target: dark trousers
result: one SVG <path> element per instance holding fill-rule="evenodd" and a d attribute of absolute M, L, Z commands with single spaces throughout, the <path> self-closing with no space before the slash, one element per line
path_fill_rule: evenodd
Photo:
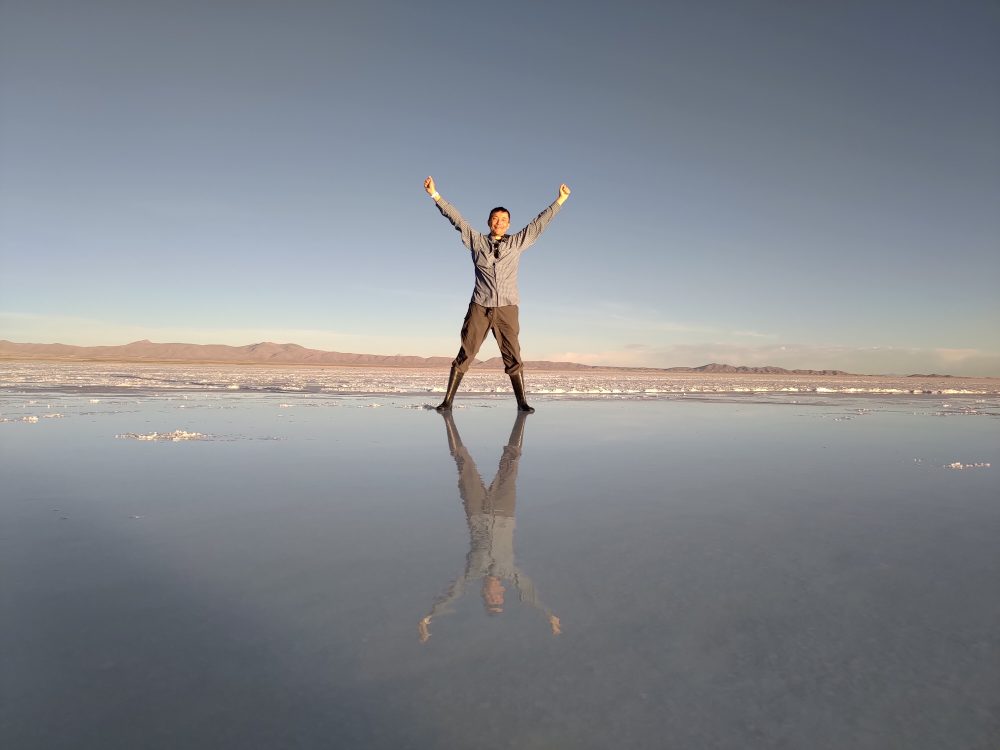
<path fill-rule="evenodd" d="M 461 347 L 457 356 L 453 361 L 452 366 L 462 373 L 467 372 L 478 352 L 488 332 L 492 331 L 499 346 L 506 373 L 512 375 L 519 373 L 523 368 L 518 339 L 519 332 L 518 305 L 488 308 L 471 302 L 461 330 Z"/>

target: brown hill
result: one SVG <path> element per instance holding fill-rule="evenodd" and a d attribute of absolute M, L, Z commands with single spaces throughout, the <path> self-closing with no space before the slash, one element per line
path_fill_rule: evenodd
<path fill-rule="evenodd" d="M 148 340 L 137 341 L 125 345 L 84 347 L 55 344 L 18 343 L 2 340 L 0 344 L 0 358 L 13 359 L 149 362 L 200 362 L 246 364 L 276 364 L 410 367 L 447 367 L 451 358 L 439 357 L 393 356 L 332 352 L 305 348 L 296 344 L 281 344 L 266 342 L 242 346 L 188 344 L 184 343 L 155 343 Z"/>
<path fill-rule="evenodd" d="M 748 366 L 736 366 L 725 364 L 712 363 L 692 368 L 669 368 L 667 371 L 717 373 L 750 374 L 790 374 L 813 375 L 847 375 L 846 371 L 834 370 L 811 370 L 797 369 L 789 370 L 781 367 L 769 366 L 752 367 Z"/>
<path fill-rule="evenodd" d="M 445 369 L 450 365 L 451 358 L 346 353 L 309 349 L 296 344 L 283 344 L 264 342 L 242 346 L 188 344 L 184 343 L 155 343 L 148 340 L 137 341 L 125 345 L 84 347 L 59 344 L 16 343 L 0 339 L 0 359 L 15 360 L 88 361 L 294 365 L 427 368 Z M 848 375 L 840 370 L 789 370 L 777 367 L 750 367 L 713 363 L 697 367 L 643 368 L 601 367 L 571 362 L 527 361 L 526 367 L 536 370 L 618 370 L 659 371 L 683 373 L 782 374 L 813 375 Z M 476 360 L 475 368 L 502 369 L 503 363 L 499 356 L 483 361 Z"/>

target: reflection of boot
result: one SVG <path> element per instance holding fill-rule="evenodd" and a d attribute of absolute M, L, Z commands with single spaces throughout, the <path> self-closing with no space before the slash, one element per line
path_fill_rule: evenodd
<path fill-rule="evenodd" d="M 507 445 L 511 447 L 515 447 L 519 449 L 523 448 L 524 429 L 528 412 L 519 410 L 509 438 Z"/>
<path fill-rule="evenodd" d="M 450 410 L 444 410 L 440 412 L 444 418 L 446 429 L 450 453 L 454 455 L 459 448 L 463 447 L 461 439 Z"/>
<path fill-rule="evenodd" d="M 451 411 L 452 403 L 461 381 L 463 377 L 463 373 L 453 366 L 450 371 L 449 379 L 444 399 L 440 405 L 435 408 L 439 412 Z"/>
<path fill-rule="evenodd" d="M 517 401 L 519 411 L 527 413 L 532 413 L 536 410 L 527 404 L 525 397 L 523 374 L 521 371 L 510 375 L 511 384 Z"/>

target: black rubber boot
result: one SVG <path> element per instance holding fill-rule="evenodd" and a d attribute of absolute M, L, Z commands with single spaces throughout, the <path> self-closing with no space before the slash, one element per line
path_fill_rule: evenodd
<path fill-rule="evenodd" d="M 436 411 L 440 413 L 446 412 L 451 410 L 453 400 L 463 376 L 464 375 L 453 366 L 450 371 L 449 379 L 444 399 L 441 404 L 436 407 Z"/>
<path fill-rule="evenodd" d="M 527 404 L 525 397 L 523 374 L 520 372 L 510 375 L 511 384 L 516 398 L 519 412 L 534 413 L 535 409 Z"/>
<path fill-rule="evenodd" d="M 519 451 L 523 448 L 524 432 L 526 418 L 528 413 L 523 411 L 518 411 L 507 445 L 510 448 L 515 448 Z"/>
<path fill-rule="evenodd" d="M 445 421 L 449 450 L 452 456 L 456 456 L 458 452 L 463 446 L 462 441 L 459 434 L 452 415 L 451 410 L 441 410 L 442 417 Z"/>

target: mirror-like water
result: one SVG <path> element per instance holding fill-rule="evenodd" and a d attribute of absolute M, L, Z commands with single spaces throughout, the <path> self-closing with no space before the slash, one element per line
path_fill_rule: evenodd
<path fill-rule="evenodd" d="M 538 413 L 518 420 L 510 397 L 465 397 L 451 419 L 424 409 L 426 397 L 199 393 L 173 395 L 9 393 L 0 396 L 0 430 L 3 677 L 0 740 L 5 747 L 709 748 L 986 748 L 1000 738 L 1000 544 L 1000 423 L 994 398 L 814 396 L 812 401 L 537 401 Z"/>

